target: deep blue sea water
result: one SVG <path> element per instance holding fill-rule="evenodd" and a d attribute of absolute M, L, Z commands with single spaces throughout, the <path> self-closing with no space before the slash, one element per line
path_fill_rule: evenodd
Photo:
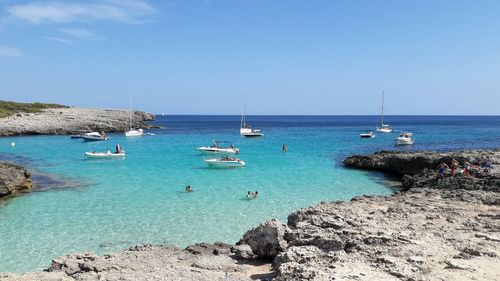
<path fill-rule="evenodd" d="M 116 251 L 136 244 L 147 243 L 173 244 L 182 247 L 199 242 L 236 242 L 246 230 L 268 219 L 275 218 L 285 222 L 288 212 L 327 200 L 344 200 L 360 194 L 389 194 L 394 191 L 376 174 L 342 168 L 341 160 L 347 155 L 372 152 L 383 149 L 425 149 L 448 150 L 498 147 L 500 138 L 500 117 L 387 116 L 385 120 L 397 130 L 408 130 L 414 133 L 416 144 L 410 148 L 396 148 L 393 141 L 397 134 L 378 134 L 374 139 L 360 139 L 359 133 L 374 128 L 379 121 L 377 116 L 249 116 L 248 120 L 255 127 L 261 128 L 266 135 L 262 138 L 247 139 L 239 135 L 239 116 L 158 116 L 154 123 L 164 128 L 149 130 L 157 135 L 126 139 L 122 134 L 111 134 L 111 141 L 87 143 L 64 136 L 0 137 L 0 158 L 18 162 L 29 167 L 38 174 L 48 174 L 54 178 L 36 175 L 46 183 L 43 190 L 0 201 L 0 271 L 21 272 L 45 269 L 54 257 L 73 252 L 94 252 L 101 254 Z M 231 141 L 242 150 L 240 156 L 248 165 L 240 169 L 208 169 L 202 159 L 207 156 L 196 152 L 196 146 L 210 145 L 213 140 Z M 104 160 L 87 160 L 82 156 L 85 151 L 112 149 L 117 142 L 127 151 L 126 159 Z M 258 199 L 248 201 L 245 197 L 247 190 L 258 190 L 261 195 Z M 194 193 L 184 193 L 184 187 L 187 183 L 193 187 Z M 284 142 L 289 150 L 286 154 L 279 150 Z M 17 143 L 14 148 L 10 146 L 11 141 Z"/>

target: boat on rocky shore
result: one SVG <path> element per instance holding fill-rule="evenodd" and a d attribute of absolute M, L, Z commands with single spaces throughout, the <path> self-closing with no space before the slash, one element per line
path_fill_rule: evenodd
<path fill-rule="evenodd" d="M 500 150 L 477 150 L 444 153 L 436 152 L 396 152 L 384 151 L 368 155 L 356 155 L 344 159 L 344 166 L 360 169 L 383 171 L 401 177 L 404 190 L 389 196 L 360 196 L 348 201 L 326 202 L 296 211 L 289 215 L 287 225 L 275 220 L 265 222 L 244 234 L 241 240 L 235 245 L 221 243 L 192 245 L 183 250 L 175 247 L 155 245 L 135 246 L 125 251 L 103 256 L 86 253 L 69 255 L 54 259 L 51 266 L 44 272 L 22 274 L 0 273 L 0 279 L 9 281 L 56 280 L 272 280 L 280 281 L 319 280 L 500 280 L 500 227 L 498 223 L 500 211 L 500 172 L 497 166 L 500 155 Z M 436 166 L 442 162 L 449 163 L 453 158 L 461 164 L 483 161 L 487 157 L 494 160 L 491 172 L 471 177 L 447 174 L 444 178 L 437 177 Z"/>

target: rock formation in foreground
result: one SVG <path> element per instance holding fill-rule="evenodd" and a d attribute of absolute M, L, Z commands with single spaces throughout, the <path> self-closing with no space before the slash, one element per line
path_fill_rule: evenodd
<path fill-rule="evenodd" d="M 0 136 L 25 135 L 42 135 L 71 134 L 84 133 L 94 131 L 117 132 L 123 132 L 129 128 L 129 117 L 131 114 L 131 122 L 134 128 L 146 128 L 151 127 L 145 121 L 154 120 L 154 115 L 139 111 L 134 111 L 132 115 L 129 110 L 101 109 L 89 109 L 83 108 L 70 107 L 66 108 L 55 108 L 45 109 L 40 113 L 19 113 L 13 116 L 2 118 L 0 120 Z"/>
<path fill-rule="evenodd" d="M 431 152 L 406 153 L 388 152 L 347 158 L 344 164 L 364 169 L 383 169 L 413 180 L 407 184 L 407 191 L 388 196 L 361 196 L 348 201 L 330 202 L 299 210 L 289 215 L 287 226 L 275 221 L 266 222 L 247 232 L 236 246 L 220 244 L 214 245 L 204 244 L 191 246 L 184 250 L 165 246 L 138 246 L 125 251 L 100 257 L 89 254 L 74 254 L 55 259 L 47 272 L 20 275 L 0 274 L 1 280 L 260 280 L 475 280 L 500 280 L 500 189 L 498 169 L 493 169 L 491 173 L 478 175 L 470 180 L 459 174 L 454 177 L 448 174 L 442 179 L 438 179 L 434 166 L 441 161 L 451 161 L 451 156 L 462 163 L 466 160 L 481 161 L 487 157 L 498 157 L 498 151 L 469 151 L 450 154 Z"/>
<path fill-rule="evenodd" d="M 32 187 L 32 183 L 30 175 L 26 169 L 17 165 L 5 162 L 0 161 L 0 197 L 2 197 L 20 192 L 30 191 Z"/>

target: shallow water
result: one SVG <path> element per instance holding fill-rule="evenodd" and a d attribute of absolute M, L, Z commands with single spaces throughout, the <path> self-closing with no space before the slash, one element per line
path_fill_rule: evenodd
<path fill-rule="evenodd" d="M 277 218 L 284 222 L 291 211 L 327 200 L 341 200 L 364 194 L 389 194 L 393 191 L 375 174 L 342 168 L 341 160 L 349 154 L 370 152 L 382 149 L 395 149 L 393 142 L 396 133 L 379 135 L 372 139 L 361 139 L 357 135 L 366 129 L 373 128 L 378 119 L 373 116 L 257 116 L 248 118 L 254 126 L 263 129 L 266 137 L 249 139 L 239 136 L 239 116 L 159 116 L 155 123 L 166 127 L 152 131 L 157 135 L 126 139 L 120 134 L 112 134 L 110 141 L 89 143 L 63 136 L 8 137 L 0 139 L 0 158 L 20 163 L 38 171 L 56 176 L 58 188 L 62 178 L 70 187 L 30 193 L 0 202 L 0 271 L 21 272 L 39 270 L 47 267 L 53 258 L 67 253 L 89 251 L 101 254 L 120 250 L 136 244 L 147 243 L 173 244 L 182 247 L 199 242 L 236 242 L 246 230 L 268 219 Z M 396 148 L 401 149 L 436 149 L 441 150 L 496 147 L 500 134 L 500 117 L 407 117 L 389 116 L 386 121 L 397 129 L 412 130 L 417 141 L 413 148 Z M 209 169 L 202 160 L 207 156 L 196 152 L 196 147 L 210 144 L 214 139 L 234 142 L 241 150 L 240 156 L 248 165 L 240 169 Z M 103 160 L 88 160 L 83 157 L 83 151 L 112 149 L 117 142 L 128 152 L 125 159 Z M 247 190 L 258 190 L 261 195 L 258 199 L 248 201 L 245 197 Z M 184 193 L 184 187 L 187 183 L 193 187 L 194 193 Z M 287 143 L 289 151 L 283 154 L 280 150 L 282 143 Z M 12 141 L 16 142 L 16 148 L 9 147 Z"/>

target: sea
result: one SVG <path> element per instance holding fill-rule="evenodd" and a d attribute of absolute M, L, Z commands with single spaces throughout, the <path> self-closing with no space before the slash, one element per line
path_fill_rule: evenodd
<path fill-rule="evenodd" d="M 144 243 L 167 244 L 182 247 L 201 242 L 237 242 L 247 230 L 267 220 L 275 218 L 286 224 L 288 213 L 325 201 L 347 200 L 360 195 L 389 195 L 397 190 L 394 180 L 377 173 L 344 168 L 341 162 L 347 155 L 369 153 L 381 150 L 436 150 L 441 151 L 498 147 L 500 138 L 500 116 L 386 116 L 385 122 L 394 127 L 395 133 L 379 134 L 370 139 L 361 139 L 358 134 L 374 129 L 379 121 L 379 116 L 248 116 L 247 120 L 253 127 L 261 129 L 265 135 L 260 138 L 246 138 L 239 135 L 240 116 L 206 116 L 170 115 L 158 116 L 152 124 L 162 128 L 148 130 L 152 135 L 126 138 L 123 134 L 110 134 L 110 141 L 86 142 L 66 136 L 28 136 L 0 138 L 0 159 L 15 162 L 28 167 L 38 187 L 34 192 L 0 200 L 0 271 L 18 273 L 46 269 L 54 257 L 77 252 L 110 253 Z M 208 167 L 203 160 L 212 157 L 197 151 L 196 147 L 211 145 L 215 140 L 231 142 L 242 151 L 238 156 L 247 163 L 244 168 L 222 169 Z M 126 151 L 125 159 L 86 159 L 83 152 L 113 150 L 117 143 Z M 394 139 L 400 131 L 412 131 L 416 142 L 412 147 L 395 147 Z M 246 198 L 247 191 L 258 191 L 260 196 L 252 201 Z M 185 193 L 185 185 L 191 185 L 193 192 Z M 284 143 L 288 148 L 287 153 L 280 150 Z"/>

